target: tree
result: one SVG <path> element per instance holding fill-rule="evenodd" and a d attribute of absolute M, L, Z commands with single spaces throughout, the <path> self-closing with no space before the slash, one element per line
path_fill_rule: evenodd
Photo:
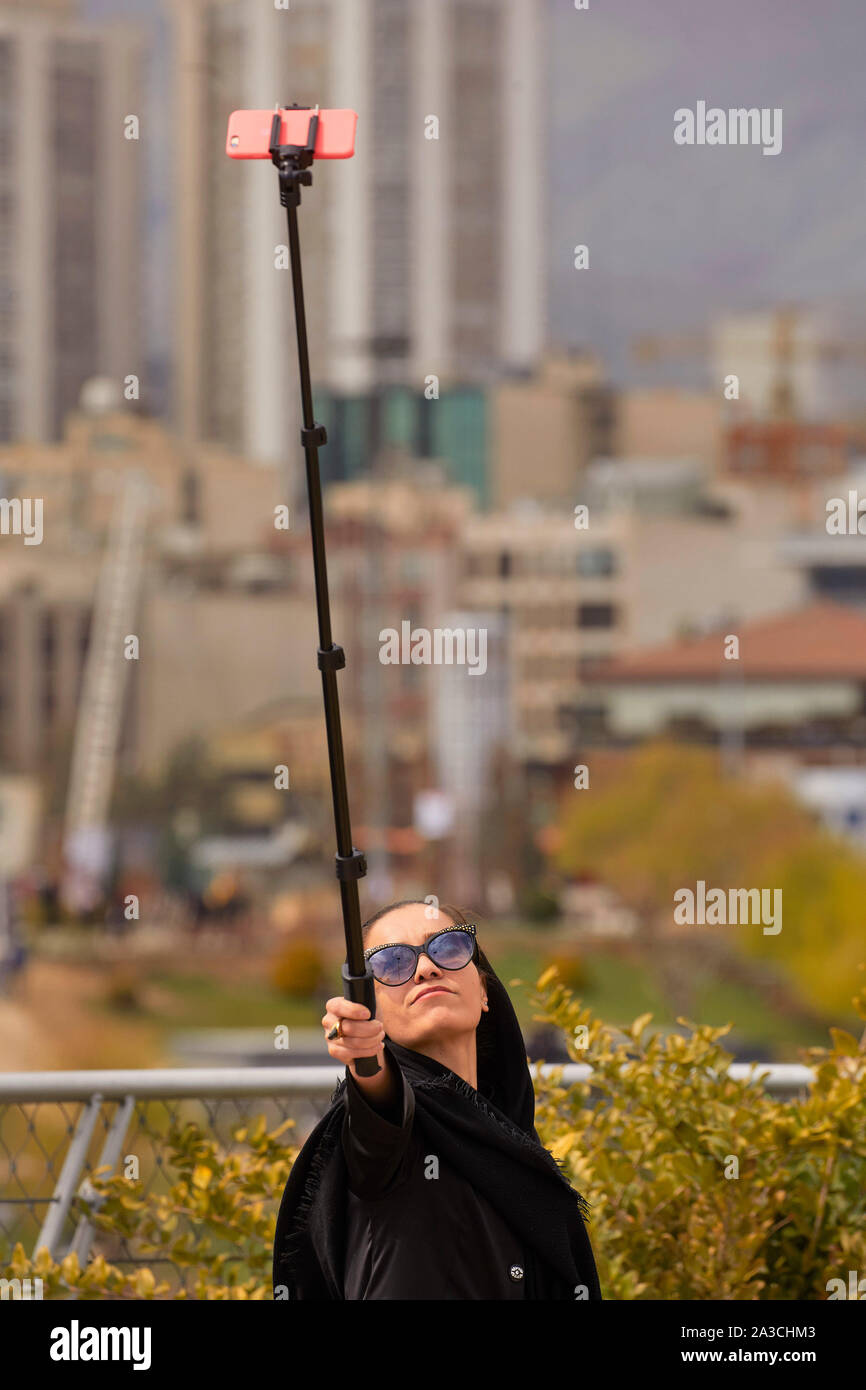
<path fill-rule="evenodd" d="M 688 932 L 722 932 L 729 943 L 788 968 L 816 1001 L 826 1007 L 844 1008 L 858 982 L 851 973 L 866 955 L 863 913 L 866 902 L 866 864 L 856 851 L 828 834 L 781 784 L 748 782 L 724 775 L 712 751 L 660 741 L 620 756 L 598 759 L 591 768 L 590 790 L 569 792 L 562 802 L 554 864 L 570 877 L 588 873 L 610 884 L 639 915 L 643 940 L 652 943 L 661 925 L 673 925 L 674 894 L 703 880 L 707 888 L 782 889 L 782 930 L 776 935 L 764 934 L 759 924 L 685 927 Z"/>

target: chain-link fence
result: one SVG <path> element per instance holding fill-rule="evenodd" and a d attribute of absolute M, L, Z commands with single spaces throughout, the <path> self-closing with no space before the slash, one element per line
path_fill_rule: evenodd
<path fill-rule="evenodd" d="M 56 1259 L 74 1251 L 83 1266 L 94 1248 L 119 1268 L 147 1265 L 175 1291 L 188 1286 L 190 1275 L 167 1258 L 138 1255 L 121 1236 L 96 1235 L 90 1221 L 74 1212 L 75 1195 L 90 1196 L 89 1179 L 97 1168 L 122 1171 L 124 1155 L 135 1154 L 145 1194 L 168 1192 L 174 1179 L 168 1160 L 168 1134 L 174 1125 L 192 1121 L 228 1155 L 237 1147 L 233 1131 L 261 1114 L 271 1130 L 290 1117 L 295 1123 L 290 1143 L 300 1144 L 326 1109 L 344 1069 L 330 1066 L 290 1068 L 190 1069 L 0 1074 L 0 1266 L 4 1266 L 18 1241 L 29 1255 L 46 1246 Z M 784 1096 L 806 1091 L 813 1079 L 812 1069 L 797 1065 L 767 1065 L 755 1076 L 768 1091 Z M 570 1064 L 561 1069 L 565 1083 L 586 1079 L 591 1068 Z M 740 1063 L 728 1068 L 732 1078 L 748 1076 L 752 1064 Z M 275 1208 L 282 1193 L 272 1194 Z"/>
<path fill-rule="evenodd" d="M 56 1259 L 74 1251 L 83 1265 L 92 1250 L 95 1234 L 90 1222 L 74 1212 L 74 1196 L 90 1197 L 89 1180 L 96 1169 L 122 1170 L 125 1156 L 134 1154 L 145 1195 L 168 1192 L 175 1177 L 168 1162 L 168 1137 L 172 1128 L 191 1121 L 228 1155 L 237 1148 L 233 1135 L 239 1126 L 262 1114 L 270 1130 L 289 1118 L 295 1121 L 290 1143 L 300 1143 L 327 1108 L 343 1069 L 322 1066 L 293 1069 L 194 1070 L 7 1074 L 0 1077 L 0 1265 L 4 1264 L 18 1241 L 29 1255 L 45 1246 Z M 168 1260 L 137 1255 L 123 1238 L 98 1233 L 98 1249 L 119 1269 L 147 1264 L 176 1291 L 190 1276 Z M 282 1193 L 274 1192 L 275 1207 Z"/>

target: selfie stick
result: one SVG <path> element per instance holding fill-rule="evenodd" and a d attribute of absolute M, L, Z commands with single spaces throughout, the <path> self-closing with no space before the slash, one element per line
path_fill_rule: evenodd
<path fill-rule="evenodd" d="M 280 203 L 286 208 L 297 337 L 303 424 L 300 436 L 305 455 L 319 633 L 318 666 L 321 670 L 337 845 L 336 870 L 341 896 L 347 958 L 342 968 L 345 998 L 366 1005 L 372 1019 L 375 1015 L 374 980 L 364 960 L 358 888 L 358 880 L 368 872 L 364 854 L 353 847 L 350 822 L 336 672 L 346 666 L 344 649 L 332 641 L 318 448 L 327 442 L 326 428 L 314 420 L 310 376 L 297 212 L 301 199 L 301 185 L 310 185 L 319 118 L 317 106 L 310 118 L 306 145 L 279 145 L 281 111 L 275 111 L 271 127 L 269 153 L 279 173 Z M 357 1058 L 354 1067 L 360 1076 L 374 1076 L 380 1069 L 375 1056 Z M 295 104 L 282 110 L 311 110 Z"/>

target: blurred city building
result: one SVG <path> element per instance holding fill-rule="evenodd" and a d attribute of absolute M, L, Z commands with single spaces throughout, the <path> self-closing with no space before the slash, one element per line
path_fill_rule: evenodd
<path fill-rule="evenodd" d="M 276 768 L 288 768 L 288 789 L 294 794 L 319 794 L 329 788 L 326 737 L 320 694 L 315 695 L 287 696 L 213 731 L 207 741 L 209 759 L 213 767 L 232 782 L 230 810 L 237 828 L 258 831 L 269 829 L 284 818 L 286 797 L 276 785 Z M 350 713 L 346 721 L 349 726 L 356 722 Z"/>
<path fill-rule="evenodd" d="M 486 508 L 490 502 L 492 461 L 494 447 L 490 405 L 497 388 L 455 384 L 449 386 L 436 398 L 428 398 L 424 390 L 383 384 L 363 394 L 349 396 L 323 389 L 314 390 L 315 417 L 327 427 L 328 441 L 319 458 L 323 483 L 350 481 L 369 477 L 371 463 L 381 452 L 401 451 L 420 464 L 430 459 L 443 466 L 446 481 L 472 489 L 477 507 Z"/>
<path fill-rule="evenodd" d="M 608 715 L 593 674 L 599 667 L 646 646 L 792 609 L 809 595 L 808 573 L 783 551 L 796 522 L 823 511 L 820 480 L 782 488 L 769 479 L 731 479 L 716 471 L 711 447 L 703 458 L 599 457 L 561 468 L 548 505 L 515 496 L 507 509 L 480 511 L 477 490 L 451 482 L 449 461 L 415 457 L 410 446 L 391 444 L 375 455 L 372 476 L 333 484 L 326 491 L 327 548 L 335 639 L 345 646 L 348 664 L 340 683 L 354 828 L 378 875 L 425 858 L 430 874 L 461 846 L 465 864 L 479 865 L 486 850 L 484 827 L 491 787 L 521 788 L 523 776 L 559 781 Z M 91 381 L 60 445 L 16 445 L 0 453 L 4 493 L 45 499 L 44 540 L 38 547 L 9 536 L 0 594 L 0 644 L 9 657 L 0 668 L 0 744 L 9 769 L 35 772 L 63 754 L 81 721 L 84 673 L 93 633 L 95 600 L 106 575 L 126 479 L 143 478 L 147 489 L 146 549 L 128 628 L 140 636 L 142 657 L 127 668 L 116 754 L 123 770 L 155 774 L 185 739 L 198 734 L 232 786 L 236 834 L 271 838 L 286 821 L 288 800 L 273 784 L 277 761 L 297 777 L 309 763 L 304 814 L 312 822 L 329 797 L 321 719 L 312 561 L 304 516 L 275 529 L 282 488 L 276 470 L 247 463 L 217 445 L 188 446 L 156 422 L 120 409 L 115 386 Z M 452 627 L 455 611 L 492 641 L 484 676 L 408 663 L 394 668 L 379 661 L 382 629 Z M 447 807 L 448 830 L 428 833 L 419 810 L 435 796 Z M 279 759 L 292 720 L 298 736 Z M 612 396 L 607 419 L 623 419 Z M 400 421 L 396 394 L 385 407 Z"/>
<path fill-rule="evenodd" d="M 320 458 L 324 482 L 344 481 L 367 476 L 371 461 L 381 450 L 401 449 L 419 461 L 431 459 L 444 463 L 449 481 L 472 488 L 479 511 L 502 511 L 524 498 L 551 505 L 568 505 L 588 465 L 596 458 L 614 456 L 686 457 L 717 467 L 722 455 L 722 415 L 717 398 L 708 394 L 664 389 L 616 389 L 606 377 L 603 365 L 592 353 L 548 351 L 533 368 L 505 372 L 488 385 L 449 384 L 437 398 L 428 398 L 423 389 L 385 384 L 353 397 L 319 388 L 314 392 L 316 416 L 328 429 L 328 443 Z"/>
<path fill-rule="evenodd" d="M 816 602 L 789 612 L 623 655 L 587 676 L 586 683 L 600 712 L 599 726 L 614 744 L 667 734 L 716 743 L 734 723 L 741 733 L 746 749 L 793 751 L 800 762 L 862 761 L 866 743 L 866 617 L 843 605 Z M 732 632 L 739 640 L 739 659 L 725 659 L 725 641 Z"/>
<path fill-rule="evenodd" d="M 112 407 L 107 397 L 104 409 L 73 412 L 62 444 L 16 445 L 0 450 L 2 495 L 42 499 L 44 536 L 40 545 L 25 545 L 23 537 L 6 536 L 0 587 L 0 751 L 7 767 L 24 773 L 54 762 L 69 740 L 78 717 L 96 593 L 106 568 L 128 477 L 142 478 L 147 494 L 145 565 L 134 598 L 132 631 L 140 638 L 140 660 L 126 663 L 118 650 L 114 664 L 130 671 L 118 751 L 128 770 L 156 770 L 180 739 L 214 729 L 292 691 L 299 697 L 317 690 L 315 614 L 308 602 L 291 598 L 292 571 L 275 529 L 275 508 L 281 503 L 275 471 L 251 465 L 212 445 L 183 451 L 161 424 Z"/>
<path fill-rule="evenodd" d="M 617 391 L 615 398 L 615 428 L 612 447 L 595 449 L 594 456 L 611 454 L 619 457 L 682 458 L 697 459 L 701 464 L 714 466 L 718 463 L 722 441 L 723 414 L 720 393 L 692 391 L 666 387 L 650 388 L 634 387 Z"/>
<path fill-rule="evenodd" d="M 442 466 L 390 449 L 377 460 L 378 477 L 330 486 L 326 498 L 326 534 L 334 637 L 347 651 L 340 692 L 354 840 L 365 850 L 370 868 L 367 889 L 374 895 L 421 856 L 431 885 L 439 881 L 447 858 L 448 880 L 471 898 L 482 891 L 486 842 L 484 830 L 493 763 L 504 747 L 510 757 L 510 666 L 507 658 L 508 624 L 499 613 L 454 610 L 459 585 L 461 532 L 475 505 L 470 489 L 448 485 Z M 380 658 L 385 628 L 401 632 L 405 623 L 411 632 L 485 630 L 486 670 L 471 676 L 466 665 L 383 663 Z M 257 805 L 269 804 L 275 818 L 281 808 L 267 783 L 273 779 L 273 751 L 248 762 L 249 787 L 259 784 Z M 305 757 L 316 751 L 322 798 L 328 763 L 321 737 L 306 739 Z M 294 597 L 315 611 L 311 571 L 300 573 Z M 309 541 L 298 533 L 283 540 L 290 555 L 306 557 Z M 270 723 L 257 732 L 273 741 L 276 726 Z M 313 646 L 302 658 L 316 675 Z M 229 737 L 252 749 L 239 728 Z"/>
<path fill-rule="evenodd" d="M 490 388 L 490 493 L 492 506 L 502 511 L 518 500 L 529 497 L 542 504 L 568 504 L 574 501 L 575 490 L 584 469 L 594 457 L 614 452 L 616 398 L 599 359 L 590 353 L 548 353 L 530 370 L 505 377 Z"/>
<path fill-rule="evenodd" d="M 140 119 L 145 44 L 142 33 L 131 24 L 90 24 L 81 19 L 79 4 L 30 0 L 25 4 L 0 4 L 0 442 L 58 440 L 67 413 L 76 407 L 83 382 L 95 374 L 108 374 L 121 381 L 134 374 L 141 381 L 143 358 L 142 323 L 143 296 L 142 167 L 137 140 L 127 138 L 127 118 Z"/>
<path fill-rule="evenodd" d="M 798 513 L 796 499 L 777 489 L 722 483 L 708 462 L 676 458 L 594 459 L 574 482 L 569 505 L 545 507 L 527 498 L 500 512 L 469 516 L 461 534 L 461 603 L 508 614 L 511 636 L 508 652 L 514 707 L 514 753 L 517 760 L 565 769 L 591 704 L 582 697 L 583 680 L 603 662 L 647 644 L 706 629 L 727 617 L 741 621 L 785 610 L 804 600 L 808 588 L 801 570 L 780 560 L 779 548 Z M 574 509 L 586 506 L 585 526 Z"/>
<path fill-rule="evenodd" d="M 219 834 L 201 835 L 199 825 L 192 827 L 192 859 L 199 871 L 242 871 L 249 882 L 270 892 L 291 873 L 297 887 L 299 870 L 312 855 L 316 879 L 324 852 L 331 848 L 332 830 L 328 819 L 330 786 L 326 734 L 319 693 L 312 695 L 287 695 L 209 732 L 204 741 L 208 769 L 220 788 L 221 822 Z M 352 737 L 355 721 L 351 715 L 343 723 Z"/>
<path fill-rule="evenodd" d="M 437 789 L 443 793 L 452 815 L 448 827 L 453 837 L 447 880 L 458 900 L 482 902 L 489 877 L 503 866 L 503 826 L 499 823 L 504 808 L 496 796 L 494 770 L 503 758 L 514 759 L 511 669 L 507 658 L 510 635 L 508 615 L 476 608 L 446 612 L 440 619 L 446 629 L 484 629 L 486 670 L 473 674 L 464 667 L 442 664 L 431 669 L 435 736 L 433 758 Z"/>
<path fill-rule="evenodd" d="M 810 597 L 854 605 L 866 611 L 866 551 L 863 540 L 866 529 L 866 461 L 860 458 L 854 460 L 847 474 L 814 486 L 811 504 L 801 521 L 782 539 L 779 550 L 780 561 L 801 571 Z M 831 514 L 842 516 L 844 529 L 831 521 Z"/>
<path fill-rule="evenodd" d="M 712 325 L 711 358 L 714 377 L 721 385 L 730 374 L 736 374 L 739 384 L 739 409 L 752 419 L 817 418 L 828 406 L 826 373 L 822 363 L 817 324 L 814 315 L 787 305 L 768 312 L 739 313 L 720 316 Z"/>
<path fill-rule="evenodd" d="M 858 340 L 831 313 L 812 306 L 781 305 L 771 310 L 722 316 L 713 324 L 711 352 L 714 378 L 721 384 L 731 372 L 739 378 L 739 404 L 742 412 L 757 420 L 832 422 L 840 407 L 836 384 L 840 366 L 866 362 L 866 343 Z"/>
<path fill-rule="evenodd" d="M 329 574 L 335 607 L 334 636 L 345 648 L 347 667 L 341 678 L 341 701 L 358 719 L 358 742 L 347 744 L 365 824 L 380 833 L 383 826 L 412 827 L 417 793 L 436 785 L 435 746 L 435 685 L 431 666 L 381 663 L 382 632 L 409 623 L 410 630 L 439 628 L 454 604 L 458 578 L 458 538 L 464 519 L 474 509 L 471 491 L 448 484 L 435 462 L 419 463 L 394 450 L 380 460 L 381 477 L 332 486 L 325 499 Z M 297 537 L 294 544 L 308 547 L 307 537 Z"/>
<path fill-rule="evenodd" d="M 624 576 L 620 598 L 622 618 L 615 631 L 620 652 L 714 627 L 725 620 L 742 621 L 784 611 L 804 601 L 808 590 L 802 572 L 781 558 L 780 544 L 802 512 L 803 501 L 798 492 L 771 486 L 726 481 L 695 460 L 677 459 L 596 460 L 587 473 L 581 496 L 590 509 L 589 540 L 597 526 L 616 523 L 619 549 L 615 563 Z"/>
<path fill-rule="evenodd" d="M 866 849 L 866 616 L 844 605 L 818 601 L 771 618 L 738 626 L 739 660 L 723 657 L 729 628 L 624 655 L 586 678 L 584 725 L 590 745 L 623 748 L 643 739 L 665 736 L 717 746 L 728 767 L 755 776 L 780 778 L 833 830 Z"/>
<path fill-rule="evenodd" d="M 850 305 L 821 305 L 782 304 L 771 309 L 718 315 L 705 333 L 690 332 L 644 336 L 633 343 L 635 359 L 646 368 L 657 372 L 672 363 L 682 368 L 687 362 L 703 362 L 707 376 L 718 395 L 736 378 L 737 395 L 723 397 L 730 420 L 832 422 L 848 412 L 861 395 L 860 380 L 866 355 L 863 322 L 849 312 Z"/>
<path fill-rule="evenodd" d="M 840 424 L 798 421 L 747 421 L 730 427 L 725 434 L 723 468 L 730 476 L 774 480 L 784 483 L 836 476 L 847 471 L 850 445 L 850 431 Z"/>
<path fill-rule="evenodd" d="M 508 646 L 513 726 L 512 756 L 518 761 L 560 765 L 572 750 L 573 731 L 567 715 L 576 703 L 582 670 L 616 650 L 616 632 L 621 622 L 622 550 L 615 542 L 617 522 L 586 531 L 576 530 L 573 507 L 554 510 L 526 500 L 513 503 L 509 511 L 468 517 L 461 534 L 461 570 L 460 601 L 466 608 L 502 613 L 511 634 Z"/>
<path fill-rule="evenodd" d="M 313 380 L 352 405 L 383 382 L 421 389 L 431 376 L 459 386 L 493 380 L 502 369 L 533 364 L 544 340 L 546 146 L 542 62 L 543 11 L 530 0 L 446 0 L 437 6 L 393 0 L 296 0 L 288 10 L 234 0 L 169 0 L 175 77 L 176 419 L 183 440 L 217 439 L 255 460 L 281 463 L 298 424 L 287 379 L 292 370 L 289 274 L 275 270 L 275 249 L 287 239 L 273 170 L 207 153 L 200 124 L 205 111 L 216 142 L 232 108 L 262 106 L 265 92 L 274 102 L 350 106 L 360 112 L 355 157 L 339 168 L 318 167 L 315 194 L 304 198 L 301 227 Z M 301 465 L 290 454 L 288 488 L 293 494 Z"/>

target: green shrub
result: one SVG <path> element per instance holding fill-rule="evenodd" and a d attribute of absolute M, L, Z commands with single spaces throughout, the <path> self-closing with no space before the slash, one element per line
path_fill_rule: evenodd
<path fill-rule="evenodd" d="M 866 1041 L 832 1028 L 833 1049 L 803 1049 L 803 1060 L 814 1067 L 817 1078 L 804 1100 L 774 1098 L 753 1082 L 729 1080 L 725 1072 L 733 1059 L 719 1041 L 731 1027 L 694 1026 L 679 1018 L 691 1036 L 648 1034 L 649 1013 L 635 1020 L 626 1039 L 602 1025 L 549 970 L 539 981 L 534 1001 L 543 1008 L 542 1018 L 563 1028 L 571 1057 L 594 1068 L 590 1081 L 563 1087 L 559 1070 L 538 1081 L 536 1124 L 542 1138 L 593 1206 L 592 1235 L 604 1295 L 614 1299 L 826 1299 L 828 1280 L 866 1269 Z M 866 1019 L 866 995 L 854 1000 L 858 1015 Z"/>
<path fill-rule="evenodd" d="M 325 959 L 317 943 L 308 938 L 292 938 L 282 947 L 271 968 L 271 982 L 277 991 L 289 996 L 308 998 L 314 997 L 319 991 L 326 967 Z"/>
<path fill-rule="evenodd" d="M 754 1082 L 730 1080 L 726 1074 L 731 1058 L 720 1042 L 727 1028 L 696 1027 L 680 1019 L 690 1034 L 649 1035 L 650 1014 L 636 1020 L 626 1036 L 605 1026 L 566 988 L 553 967 L 540 978 L 533 997 L 540 1019 L 564 1030 L 571 1057 L 594 1068 L 589 1081 L 564 1087 L 561 1068 L 538 1080 L 536 1124 L 542 1139 L 592 1206 L 591 1235 L 606 1299 L 824 1300 L 829 1279 L 866 1272 L 866 1042 L 833 1028 L 831 1048 L 804 1051 L 817 1080 L 805 1100 L 776 1100 Z M 174 1179 L 170 1193 L 157 1196 L 118 1176 L 94 1185 L 106 1198 L 92 1220 L 101 1231 L 127 1237 L 138 1257 L 162 1256 L 191 1271 L 192 1296 L 204 1299 L 268 1299 L 276 1208 L 295 1154 L 280 1138 L 291 1121 L 269 1135 L 262 1117 L 253 1128 L 235 1131 L 238 1151 L 226 1152 L 190 1124 L 169 1134 L 163 1161 Z M 160 1298 L 170 1293 L 148 1268 L 125 1274 L 100 1257 L 81 1270 L 74 1255 L 56 1263 L 43 1251 L 31 1262 L 18 1245 L 5 1277 L 43 1277 L 45 1298 Z M 861 996 L 854 1005 L 866 1019 L 866 1002 Z M 88 1209 L 79 1198 L 77 1215 Z"/>
<path fill-rule="evenodd" d="M 524 889 L 518 896 L 518 907 L 521 915 L 530 921 L 538 925 L 551 923 L 559 916 L 560 912 L 558 900 L 555 894 L 536 885 L 531 885 Z"/>
<path fill-rule="evenodd" d="M 567 988 L 575 992 L 588 989 L 589 983 L 589 974 L 584 959 L 575 953 L 561 953 L 548 958 L 545 963 L 546 969 L 554 968 L 557 972 L 558 977 Z"/>

